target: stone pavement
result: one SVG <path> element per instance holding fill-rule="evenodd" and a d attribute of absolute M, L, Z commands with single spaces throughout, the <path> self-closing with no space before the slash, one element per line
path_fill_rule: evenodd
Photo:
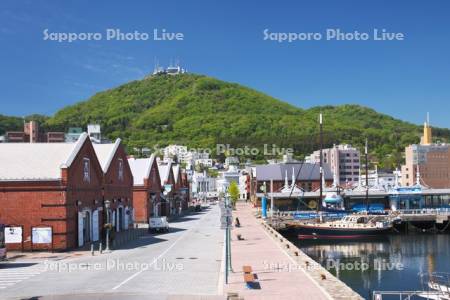
<path fill-rule="evenodd" d="M 285 300 L 292 299 L 309 299 L 307 300 L 331 299 L 331 296 L 301 268 L 299 268 L 295 261 L 276 243 L 262 227 L 259 220 L 254 216 L 253 210 L 249 204 L 237 202 L 237 211 L 233 211 L 233 219 L 238 217 L 241 224 L 241 228 L 234 228 L 231 232 L 232 263 L 233 271 L 229 277 L 229 284 L 224 287 L 225 293 L 237 293 L 246 300 L 251 299 L 281 299 Z M 242 265 L 250 265 L 257 277 L 256 281 L 260 287 L 259 289 L 247 289 L 243 279 Z M 244 240 L 237 240 L 236 235 L 241 234 Z"/>

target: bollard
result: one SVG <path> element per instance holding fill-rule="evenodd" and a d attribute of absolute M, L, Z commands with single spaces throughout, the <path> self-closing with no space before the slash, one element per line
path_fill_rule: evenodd
<path fill-rule="evenodd" d="M 100 242 L 99 245 L 99 252 L 101 255 L 103 250 L 102 247 L 102 242 Z"/>
<path fill-rule="evenodd" d="M 94 256 L 94 245 L 95 244 L 91 243 L 91 255 Z"/>

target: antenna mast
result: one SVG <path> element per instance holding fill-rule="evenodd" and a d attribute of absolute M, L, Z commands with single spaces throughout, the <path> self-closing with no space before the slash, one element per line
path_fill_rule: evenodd
<path fill-rule="evenodd" d="M 319 116 L 320 134 L 320 160 L 319 164 L 320 168 L 320 187 L 319 198 L 317 206 L 317 211 L 319 211 L 322 204 L 323 190 L 323 183 L 322 185 L 323 177 L 323 117 L 321 112 Z"/>

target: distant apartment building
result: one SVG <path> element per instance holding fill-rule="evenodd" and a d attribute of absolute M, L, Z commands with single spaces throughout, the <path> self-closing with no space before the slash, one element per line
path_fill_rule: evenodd
<path fill-rule="evenodd" d="M 34 121 L 30 121 L 28 122 L 24 122 L 24 127 L 23 131 L 7 131 L 4 137 L 4 142 L 13 143 L 41 143 L 50 142 L 48 143 L 64 142 L 64 132 L 43 132 L 40 128 L 38 122 Z"/>
<path fill-rule="evenodd" d="M 46 141 L 49 143 L 57 143 L 64 142 L 65 140 L 65 136 L 64 132 L 47 132 L 46 135 Z"/>
<path fill-rule="evenodd" d="M 233 166 L 238 166 L 240 162 L 238 157 L 230 156 L 228 158 L 227 156 L 224 163 L 224 167 L 226 168 L 230 168 L 228 167 L 235 165 Z"/>
<path fill-rule="evenodd" d="M 360 161 L 360 151 L 348 144 L 342 145 L 335 145 L 331 148 L 323 149 L 323 163 L 328 165 L 335 179 L 337 185 L 355 185 L 359 183 Z M 305 162 L 310 163 L 320 163 L 320 150 L 316 150 L 310 155 L 306 157 Z"/>
<path fill-rule="evenodd" d="M 188 151 L 186 146 L 180 145 L 170 145 L 166 147 L 165 147 L 163 151 L 163 161 L 166 162 L 171 162 L 175 160 L 175 159 L 181 162 L 185 161 L 188 154 Z"/>
<path fill-rule="evenodd" d="M 77 141 L 82 133 L 83 133 L 83 129 L 80 127 L 70 127 L 65 135 L 65 142 L 68 143 L 73 143 Z"/>
<path fill-rule="evenodd" d="M 432 135 L 431 128 L 428 120 L 424 125 L 424 132 L 420 144 L 414 144 L 410 145 L 405 148 L 405 165 L 403 165 L 401 169 L 402 173 L 402 186 L 411 186 L 419 184 L 432 188 L 446 188 L 450 187 L 450 144 L 437 144 L 432 142 Z"/>
<path fill-rule="evenodd" d="M 87 132 L 92 142 L 98 144 L 102 143 L 101 128 L 99 124 L 88 124 L 87 127 Z"/>
<path fill-rule="evenodd" d="M 200 165 L 205 167 L 209 167 L 209 168 L 213 166 L 213 160 L 208 158 L 207 159 L 203 158 L 202 159 L 198 159 L 194 160 L 194 164 L 196 165 Z"/>
<path fill-rule="evenodd" d="M 88 124 L 87 127 L 87 132 L 90 139 L 92 143 L 97 144 L 111 143 L 111 141 L 102 137 L 101 132 L 101 126 L 98 124 Z M 81 134 L 82 134 L 83 130 L 81 127 L 70 127 L 67 133 L 65 133 L 65 138 L 64 138 L 66 143 L 73 143 L 77 141 Z"/>
<path fill-rule="evenodd" d="M 209 153 L 205 152 L 189 151 L 187 147 L 182 145 L 170 145 L 165 147 L 163 151 L 163 160 L 166 162 L 173 162 L 176 160 L 180 163 L 185 163 L 188 169 L 198 164 L 200 164 L 206 167 L 212 167 L 213 163 L 212 159 L 209 158 Z"/>

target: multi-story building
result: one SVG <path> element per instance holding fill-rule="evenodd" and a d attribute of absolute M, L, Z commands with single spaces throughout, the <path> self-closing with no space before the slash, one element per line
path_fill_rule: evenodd
<path fill-rule="evenodd" d="M 187 147 L 182 145 L 170 145 L 166 147 L 165 147 L 163 151 L 163 161 L 166 162 L 170 162 L 168 161 L 174 162 L 175 158 L 180 162 L 184 162 L 188 153 Z"/>
<path fill-rule="evenodd" d="M 24 132 L 27 137 L 28 135 L 28 139 L 30 143 L 37 143 L 39 140 L 39 127 L 37 122 L 35 121 L 32 121 L 24 123 Z"/>
<path fill-rule="evenodd" d="M 410 145 L 405 148 L 405 165 L 402 166 L 402 186 L 411 186 L 419 184 L 433 188 L 446 188 L 450 187 L 450 144 L 438 144 L 432 142 L 432 134 L 430 125 L 428 120 L 424 125 L 424 132 L 420 144 L 414 144 Z"/>
<path fill-rule="evenodd" d="M 87 127 L 87 131 L 90 138 L 92 142 L 98 144 L 102 143 L 101 128 L 99 124 L 88 124 Z"/>
<path fill-rule="evenodd" d="M 65 136 L 64 132 L 47 132 L 46 135 L 46 141 L 49 143 L 57 143 L 64 142 L 65 140 Z"/>
<path fill-rule="evenodd" d="M 350 145 L 344 144 L 346 145 L 335 145 L 331 148 L 323 149 L 323 163 L 328 165 L 335 179 L 335 184 L 343 186 L 349 186 L 358 184 L 359 179 L 360 159 L 360 151 Z M 306 157 L 305 162 L 310 163 L 320 163 L 320 150 L 318 150 Z"/>
<path fill-rule="evenodd" d="M 44 132 L 40 130 L 39 125 L 36 121 L 30 121 L 24 123 L 24 127 L 23 131 L 12 131 L 6 132 L 4 142 L 13 143 L 21 143 L 26 142 L 31 143 L 35 143 L 50 142 L 48 143 L 64 142 L 64 132 Z"/>
<path fill-rule="evenodd" d="M 88 135 L 91 140 L 92 143 L 96 144 L 111 143 L 111 141 L 102 137 L 101 132 L 101 126 L 98 124 L 88 124 L 87 127 L 87 131 Z M 82 134 L 83 130 L 81 127 L 70 127 L 65 135 L 65 142 L 70 143 L 76 142 L 81 134 Z"/>
<path fill-rule="evenodd" d="M 82 133 L 83 133 L 83 131 L 81 127 L 70 127 L 65 135 L 65 142 L 68 143 L 73 143 L 77 141 Z"/>

